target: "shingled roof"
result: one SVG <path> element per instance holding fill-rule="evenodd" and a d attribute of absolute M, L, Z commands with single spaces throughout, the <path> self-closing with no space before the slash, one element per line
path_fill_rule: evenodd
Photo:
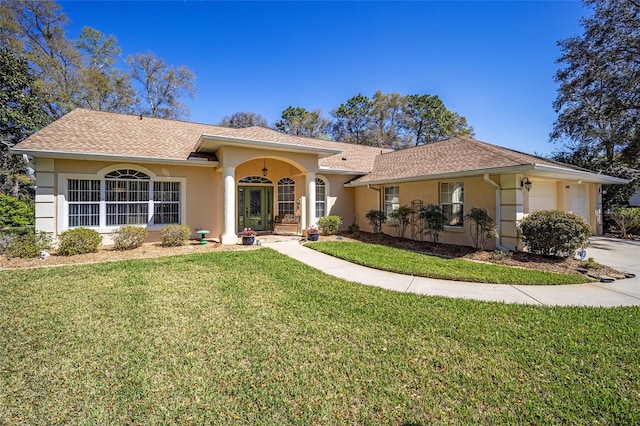
<path fill-rule="evenodd" d="M 200 139 L 204 134 L 211 138 L 224 137 L 247 141 L 269 142 L 286 145 L 337 151 L 341 153 L 319 159 L 319 166 L 326 170 L 346 171 L 364 173 L 372 169 L 375 157 L 381 153 L 390 151 L 377 148 L 288 135 L 267 128 L 255 127 L 239 129 L 174 120 L 162 119 L 115 113 L 95 111 L 78 108 L 52 123 L 14 147 L 14 152 L 34 153 L 51 156 L 71 155 L 93 157 L 107 156 L 143 159 L 150 161 L 186 161 L 192 152 L 196 151 Z"/>
<path fill-rule="evenodd" d="M 422 146 L 382 154 L 376 157 L 372 172 L 351 182 L 352 185 L 359 185 L 399 181 L 420 180 L 451 175 L 470 174 L 522 166 L 544 166 L 567 170 L 573 170 L 588 173 L 587 170 L 556 162 L 540 157 L 501 147 L 466 137 L 456 137 L 446 140 Z"/>

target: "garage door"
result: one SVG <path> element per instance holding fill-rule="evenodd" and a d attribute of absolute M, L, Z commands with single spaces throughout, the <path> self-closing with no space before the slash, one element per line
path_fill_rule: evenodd
<path fill-rule="evenodd" d="M 587 223 L 589 223 L 589 202 L 587 186 L 579 184 L 577 185 L 571 185 L 571 206 L 572 212 L 584 218 Z"/>
<path fill-rule="evenodd" d="M 540 210 L 555 210 L 557 206 L 556 184 L 554 182 L 534 181 L 529 193 L 529 212 Z"/>

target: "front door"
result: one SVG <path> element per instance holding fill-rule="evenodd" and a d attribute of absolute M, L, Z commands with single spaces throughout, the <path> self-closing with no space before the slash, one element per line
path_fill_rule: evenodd
<path fill-rule="evenodd" d="M 251 228 L 257 231 L 263 231 L 271 229 L 272 213 L 272 188 L 261 186 L 238 186 L 238 223 L 239 231 L 245 228 Z"/>

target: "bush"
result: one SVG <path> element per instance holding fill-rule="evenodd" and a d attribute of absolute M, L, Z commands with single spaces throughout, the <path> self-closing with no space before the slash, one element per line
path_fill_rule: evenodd
<path fill-rule="evenodd" d="M 340 226 L 343 222 L 342 217 L 335 215 L 327 216 L 318 218 L 317 223 L 319 228 L 324 235 L 333 235 L 337 233 Z"/>
<path fill-rule="evenodd" d="M 102 236 L 95 230 L 80 227 L 67 230 L 59 235 L 58 254 L 66 256 L 89 253 L 94 253 L 98 251 L 98 248 L 102 241 Z"/>
<path fill-rule="evenodd" d="M 0 194 L 0 228 L 11 227 L 21 227 L 35 224 L 34 223 L 35 217 L 33 206 L 20 200 L 8 195 Z"/>
<path fill-rule="evenodd" d="M 131 250 L 140 247 L 145 241 L 148 235 L 148 231 L 144 228 L 140 226 L 128 225 L 123 225 L 111 234 L 114 242 L 114 248 L 117 250 Z"/>
<path fill-rule="evenodd" d="M 35 258 L 40 256 L 42 251 L 50 248 L 51 244 L 51 239 L 47 234 L 43 232 L 31 233 L 15 236 L 10 240 L 8 245 L 5 249 L 5 253 L 8 258 L 18 257 L 21 258 Z"/>
<path fill-rule="evenodd" d="M 402 206 L 396 209 L 395 209 L 389 214 L 389 218 L 392 219 L 392 225 L 396 228 L 397 236 L 404 238 L 405 233 L 407 227 L 410 223 L 409 217 L 413 212 L 411 208 L 407 206 Z"/>
<path fill-rule="evenodd" d="M 351 223 L 353 224 L 349 225 L 348 230 L 349 233 L 352 237 L 357 238 L 360 236 L 360 228 L 358 224 L 356 223 Z"/>
<path fill-rule="evenodd" d="M 483 250 L 489 238 L 497 235 L 494 220 L 485 209 L 473 207 L 464 217 L 464 219 L 470 221 L 472 224 L 470 228 L 471 237 L 475 248 L 478 249 Z"/>
<path fill-rule="evenodd" d="M 445 215 L 442 212 L 440 206 L 433 204 L 428 204 L 428 205 L 421 207 L 419 211 L 419 217 L 423 222 L 424 225 L 422 231 L 430 236 L 432 242 L 437 243 L 439 237 L 439 233 L 444 230 L 444 224 L 447 219 Z"/>
<path fill-rule="evenodd" d="M 160 234 L 162 239 L 162 245 L 166 247 L 171 247 L 180 246 L 184 244 L 189 238 L 191 234 L 191 228 L 187 225 L 166 225 L 160 230 Z"/>
<path fill-rule="evenodd" d="M 555 210 L 543 210 L 532 213 L 522 221 L 520 226 L 524 245 L 533 253 L 550 256 L 567 257 L 589 240 L 588 239 L 591 234 L 591 227 L 579 216 L 575 214 L 567 212 Z"/>
<path fill-rule="evenodd" d="M 615 222 L 622 238 L 624 238 L 630 231 L 636 227 L 640 226 L 640 208 L 634 208 L 614 207 L 609 213 L 609 218 Z"/>
<path fill-rule="evenodd" d="M 373 233 L 378 234 L 382 233 L 382 226 L 386 220 L 386 215 L 384 211 L 373 209 L 375 210 L 370 210 L 366 213 L 365 217 L 369 220 L 369 222 L 373 229 Z"/>

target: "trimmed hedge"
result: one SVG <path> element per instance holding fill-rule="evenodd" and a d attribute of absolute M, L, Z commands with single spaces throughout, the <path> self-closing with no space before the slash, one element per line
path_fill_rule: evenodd
<path fill-rule="evenodd" d="M 167 225 L 160 229 L 160 233 L 162 240 L 162 245 L 166 247 L 172 247 L 184 245 L 184 244 L 189 238 L 191 234 L 191 228 L 187 225 Z"/>
<path fill-rule="evenodd" d="M 67 256 L 81 254 L 97 252 L 103 238 L 97 231 L 91 229 L 79 227 L 81 228 L 74 228 L 63 232 L 59 237 L 58 254 Z"/>
<path fill-rule="evenodd" d="M 591 227 L 578 215 L 568 212 L 556 210 L 545 210 L 533 212 L 522 221 L 520 226 L 524 245 L 533 253 L 550 256 L 567 257 L 571 255 L 586 242 L 591 234 Z"/>
<path fill-rule="evenodd" d="M 111 234 L 114 242 L 114 248 L 117 250 L 131 250 L 140 247 L 145 241 L 148 235 L 148 231 L 144 227 L 131 225 L 123 225 Z"/>

